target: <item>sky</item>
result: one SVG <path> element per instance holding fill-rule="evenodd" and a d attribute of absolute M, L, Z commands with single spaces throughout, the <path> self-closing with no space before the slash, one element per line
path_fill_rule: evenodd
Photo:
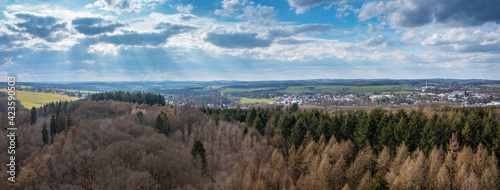
<path fill-rule="evenodd" d="M 400 79 L 449 78 L 458 79 L 500 79 L 500 0 L 389 0 L 381 1 L 359 0 L 273 0 L 269 1 L 233 0 L 198 1 L 162 0 L 86 0 L 77 1 L 61 0 L 3 0 L 0 5 L 0 81 L 6 81 L 7 75 L 16 75 L 18 81 L 32 82 L 53 81 L 196 81 L 229 80 L 255 81 L 270 80 L 333 79 L 379 79 L 383 78 Z"/>

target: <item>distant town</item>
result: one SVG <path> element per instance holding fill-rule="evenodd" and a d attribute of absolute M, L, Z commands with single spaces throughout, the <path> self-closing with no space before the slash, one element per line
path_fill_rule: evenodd
<path fill-rule="evenodd" d="M 455 106 L 500 106 L 500 81 L 474 80 L 428 79 L 430 80 L 324 80 L 247 82 L 237 81 L 187 82 L 181 82 L 169 81 L 161 82 L 80 83 L 57 84 L 51 83 L 23 83 L 18 86 L 18 90 L 32 92 L 66 95 L 72 97 L 85 98 L 96 92 L 119 91 L 128 91 L 140 83 L 143 88 L 135 91 L 151 92 L 164 95 L 168 105 L 182 105 L 189 104 L 197 107 L 226 108 L 240 108 L 244 109 L 256 105 L 284 106 L 293 104 L 328 107 L 333 106 L 403 106 L 425 104 L 443 104 Z"/>

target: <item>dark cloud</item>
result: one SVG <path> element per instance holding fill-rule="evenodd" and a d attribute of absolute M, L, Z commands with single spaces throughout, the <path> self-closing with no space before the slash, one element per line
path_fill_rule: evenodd
<path fill-rule="evenodd" d="M 234 34 L 229 33 L 221 34 L 213 33 L 209 33 L 207 37 L 204 40 L 210 43 L 219 47 L 227 48 L 231 49 L 236 48 L 247 48 L 249 49 L 259 47 L 267 47 L 271 45 L 272 41 L 273 40 L 267 40 L 256 38 L 257 34 L 255 33 L 232 33 Z"/>
<path fill-rule="evenodd" d="M 330 2 L 334 2 L 336 0 L 288 0 L 288 2 L 291 6 L 296 7 L 308 7 L 318 5 L 322 3 Z"/>
<path fill-rule="evenodd" d="M 406 1 L 393 1 L 382 3 L 383 2 L 376 3 L 372 2 L 364 4 L 361 9 L 359 15 L 360 20 L 365 20 L 381 14 L 389 13 L 389 18 L 393 24 L 404 27 L 417 27 L 434 22 L 444 24 L 463 26 L 474 26 L 481 25 L 488 22 L 500 23 L 500 0 L 482 0 L 478 1 L 462 0 L 410 0 Z"/>
<path fill-rule="evenodd" d="M 57 18 L 50 16 L 40 16 L 28 13 L 17 13 L 13 15 L 18 19 L 22 19 L 24 22 L 13 23 L 17 28 L 11 26 L 7 27 L 9 29 L 13 31 L 20 32 L 25 32 L 32 35 L 39 37 L 52 42 L 60 40 L 60 37 L 52 36 L 55 32 L 66 30 L 67 23 L 57 23 Z"/>
<path fill-rule="evenodd" d="M 106 21 L 101 18 L 77 18 L 72 21 L 72 24 L 75 29 L 76 30 L 80 33 L 87 35 L 96 35 L 109 32 L 111 33 L 115 31 L 115 29 L 124 26 L 123 24 L 119 23 L 112 23 L 108 21 Z"/>
<path fill-rule="evenodd" d="M 19 34 L 15 35 L 4 34 L 0 33 L 0 42 L 3 42 L 1 43 L 0 44 L 0 52 L 3 51 L 8 51 L 8 49 L 18 46 L 20 45 L 13 43 L 11 42 L 27 40 L 25 37 L 23 37 L 20 35 Z"/>
<path fill-rule="evenodd" d="M 179 17 L 181 18 L 180 19 L 185 21 L 189 21 L 194 18 L 196 18 L 194 16 L 190 15 L 183 15 Z"/>
<path fill-rule="evenodd" d="M 316 6 L 323 3 L 332 3 L 340 0 L 288 0 L 288 3 L 290 7 L 296 8 L 296 13 L 299 14 L 303 13 L 311 7 Z"/>
<path fill-rule="evenodd" d="M 189 31 L 195 29 L 194 27 L 182 25 L 175 25 L 168 23 L 160 23 L 154 28 L 162 31 L 158 32 L 151 32 L 147 33 L 129 32 L 124 34 L 114 35 L 104 35 L 100 37 L 98 41 L 118 45 L 127 45 L 146 46 L 148 45 L 153 46 L 157 46 L 163 43 L 170 37 L 177 34 Z"/>
<path fill-rule="evenodd" d="M 303 33 L 314 32 L 325 32 L 331 29 L 333 26 L 329 24 L 302 24 L 304 25 L 289 26 L 281 28 L 273 29 L 267 31 L 266 34 L 267 38 L 271 39 L 280 38 L 286 38 L 295 35 Z"/>
<path fill-rule="evenodd" d="M 387 39 L 384 35 L 380 34 L 379 36 L 373 36 L 367 40 L 365 41 L 364 41 L 366 46 L 372 47 L 377 46 L 384 44 L 387 40 Z"/>
<path fill-rule="evenodd" d="M 314 42 L 311 40 L 298 40 L 290 38 L 291 39 L 285 39 L 279 40 L 275 43 L 282 45 L 298 45 L 308 43 Z"/>
<path fill-rule="evenodd" d="M 196 29 L 196 27 L 189 26 L 185 25 L 180 25 L 163 22 L 161 22 L 154 28 L 160 30 L 164 30 L 167 32 L 178 34 L 176 33 L 182 33 L 190 31 Z"/>

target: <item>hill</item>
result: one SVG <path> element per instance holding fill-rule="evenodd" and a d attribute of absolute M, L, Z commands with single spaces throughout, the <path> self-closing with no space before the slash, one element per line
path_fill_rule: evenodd
<path fill-rule="evenodd" d="M 45 104 L 48 103 L 61 100 L 64 101 L 64 100 L 71 101 L 81 99 L 77 97 L 70 97 L 67 95 L 65 95 L 50 93 L 31 92 L 25 91 L 15 91 L 16 93 L 15 98 L 20 101 L 22 105 L 26 108 L 36 107 L 40 107 Z M 7 89 L 0 89 L 0 92 L 7 92 Z"/>

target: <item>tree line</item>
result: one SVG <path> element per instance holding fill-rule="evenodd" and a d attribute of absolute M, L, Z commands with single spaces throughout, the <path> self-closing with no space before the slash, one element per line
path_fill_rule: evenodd
<path fill-rule="evenodd" d="M 236 109 L 223 109 L 201 108 L 202 113 L 210 115 L 214 120 L 235 121 L 243 122 L 246 129 L 254 128 L 262 134 L 278 135 L 283 138 L 288 147 L 298 147 L 309 138 L 317 142 L 322 135 L 328 140 L 332 137 L 341 140 L 351 140 L 358 151 L 369 145 L 378 154 L 384 147 L 388 147 L 394 153 L 397 147 L 404 143 L 410 151 L 421 150 L 427 154 L 436 146 L 446 146 L 453 133 L 457 134 L 461 146 L 477 147 L 480 143 L 489 151 L 493 151 L 498 155 L 500 151 L 500 137 L 498 108 L 485 108 L 481 107 L 469 108 L 459 108 L 426 114 L 422 109 L 408 111 L 401 109 L 394 111 L 390 111 L 379 108 L 368 111 L 364 110 L 338 111 L 331 114 L 315 109 L 308 111 L 298 110 L 292 106 L 286 109 L 277 107 L 272 109 L 254 108 L 248 110 Z"/>
<path fill-rule="evenodd" d="M 98 101 L 113 100 L 118 101 L 135 103 L 142 104 L 155 105 L 153 104 L 165 105 L 166 101 L 165 102 L 165 98 L 163 95 L 145 92 L 133 92 L 118 91 L 114 92 L 106 92 L 96 93 L 91 95 L 91 100 L 94 101 Z"/>
<path fill-rule="evenodd" d="M 20 111 L 16 118 L 19 124 L 19 150 L 15 157 L 20 159 L 17 184 L 5 183 L 6 167 L 0 167 L 0 189 L 210 189 L 420 189 L 496 189 L 500 184 L 497 143 L 500 108 L 426 108 L 419 110 L 390 110 L 380 109 L 331 112 L 299 109 L 298 105 L 287 107 L 240 109 L 215 109 L 186 106 L 168 106 L 141 104 L 113 101 L 84 101 L 75 101 L 74 111 L 71 104 L 62 102 L 48 105 L 45 111 L 41 108 Z M 0 156 L 0 162 L 5 162 L 8 156 Z M 0 135 L 0 141 L 7 141 L 5 135 Z M 0 144 L 0 148 L 5 149 L 6 144 Z M 488 145 L 485 139 L 492 139 Z"/>

